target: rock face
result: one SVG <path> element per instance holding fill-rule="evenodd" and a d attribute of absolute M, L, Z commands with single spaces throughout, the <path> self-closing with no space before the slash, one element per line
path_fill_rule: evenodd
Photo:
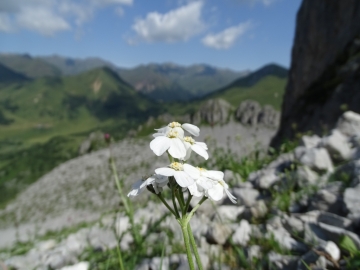
<path fill-rule="evenodd" d="M 235 118 L 241 123 L 245 125 L 257 126 L 258 124 L 273 128 L 278 127 L 280 118 L 280 113 L 271 106 L 270 105 L 266 105 L 262 108 L 260 104 L 256 101 L 250 100 L 245 100 L 240 104 L 235 113 Z"/>
<path fill-rule="evenodd" d="M 204 122 L 208 123 L 211 125 L 220 124 L 224 124 L 229 121 L 230 116 L 231 106 L 229 103 L 222 99 L 210 99 L 201 106 L 199 110 L 193 117 L 193 123 L 200 124 L 198 123 Z"/>
<path fill-rule="evenodd" d="M 282 114 L 280 128 L 277 135 L 272 142 L 273 146 L 279 146 L 285 138 L 293 138 L 297 132 L 305 132 L 312 129 L 317 135 L 333 128 L 339 116 L 346 110 L 360 112 L 359 104 L 360 100 L 360 48 L 360 2 L 356 0 L 342 1 L 333 0 L 323 1 L 304 0 L 297 15 L 297 22 L 294 46 L 292 50 L 292 62 L 282 108 Z"/>

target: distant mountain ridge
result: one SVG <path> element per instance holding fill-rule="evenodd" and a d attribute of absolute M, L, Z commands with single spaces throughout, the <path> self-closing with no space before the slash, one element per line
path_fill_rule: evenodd
<path fill-rule="evenodd" d="M 0 85 L 3 84 L 16 83 L 23 82 L 29 80 L 26 76 L 17 72 L 16 72 L 1 64 L 0 65 Z"/>
<path fill-rule="evenodd" d="M 262 105 L 270 104 L 276 108 L 274 109 L 280 110 L 282 99 L 287 78 L 288 70 L 285 68 L 276 64 L 269 64 L 264 66 L 244 77 L 236 80 L 226 86 L 203 97 L 203 99 L 221 98 L 227 101 L 232 105 L 237 106 L 246 99 L 250 99 L 258 101 Z"/>
<path fill-rule="evenodd" d="M 185 101 L 197 97 L 202 96 L 221 87 L 242 76 L 248 75 L 249 71 L 235 71 L 228 69 L 222 69 L 203 64 L 199 64 L 188 66 L 183 66 L 171 63 L 141 65 L 133 68 L 124 68 L 118 67 L 108 61 L 98 58 L 89 58 L 81 59 L 71 58 L 55 55 L 51 56 L 43 56 L 38 58 L 54 66 L 61 71 L 63 75 L 75 75 L 95 68 L 107 66 L 117 72 L 122 78 L 133 86 L 137 91 L 145 93 L 148 96 L 159 101 L 173 101 L 180 100 Z"/>
<path fill-rule="evenodd" d="M 30 56 L 29 54 L 0 54 L 0 63 L 8 68 L 29 78 L 38 78 L 48 76 L 61 76 L 62 74 L 60 70 L 55 66 L 39 58 Z"/>
<path fill-rule="evenodd" d="M 69 134 L 79 132 L 86 132 L 96 127 L 117 126 L 126 121 L 136 124 L 146 120 L 149 115 L 158 115 L 163 109 L 143 94 L 137 92 L 128 84 L 120 78 L 118 74 L 108 67 L 103 67 L 73 76 L 57 77 L 46 77 L 35 79 L 18 84 L 11 84 L 0 87 L 0 111 L 3 124 L 8 125 L 2 127 L 2 134 L 0 134 L 0 140 L 9 137 L 8 133 L 20 138 L 28 136 L 53 136 L 50 134 Z M 36 135 L 35 130 L 44 130 L 41 134 Z"/>

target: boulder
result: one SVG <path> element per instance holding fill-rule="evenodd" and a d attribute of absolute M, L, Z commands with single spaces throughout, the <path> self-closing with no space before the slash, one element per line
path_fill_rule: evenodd
<path fill-rule="evenodd" d="M 245 125 L 247 125 L 256 126 L 258 123 L 259 115 L 261 112 L 261 107 L 259 103 L 255 101 L 251 100 L 246 100 L 241 103 L 237 109 L 235 115 L 236 119 L 241 123 Z"/>
<path fill-rule="evenodd" d="M 353 188 L 347 188 L 344 193 L 344 203 L 348 212 L 348 217 L 353 220 L 356 224 L 356 225 L 360 225 L 360 183 L 357 187 Z"/>
<path fill-rule="evenodd" d="M 270 267 L 270 269 L 292 270 L 296 269 L 297 265 L 298 258 L 297 256 L 283 255 L 279 254 L 275 252 L 270 252 L 268 256 Z"/>
<path fill-rule="evenodd" d="M 360 116 L 359 114 L 352 111 L 348 111 L 341 115 L 341 116 L 338 120 L 336 127 L 341 133 L 347 136 L 354 136 L 360 134 Z"/>
<path fill-rule="evenodd" d="M 326 171 L 333 172 L 333 169 L 334 170 L 332 162 L 328 153 L 326 149 L 324 148 L 314 148 L 308 149 L 304 147 L 298 147 L 295 151 L 295 156 L 298 161 L 302 164 L 307 166 L 312 169 L 319 172 L 328 172 Z"/>
<path fill-rule="evenodd" d="M 309 135 L 305 135 L 301 137 L 300 145 L 310 149 L 311 148 L 316 148 L 319 144 L 321 142 L 321 138 L 317 135 L 307 136 Z"/>
<path fill-rule="evenodd" d="M 251 173 L 248 178 L 248 181 L 252 183 L 255 187 L 263 189 L 268 189 L 273 185 L 281 180 L 281 178 L 277 173 L 275 168 L 265 168 L 265 169 Z"/>
<path fill-rule="evenodd" d="M 248 221 L 242 219 L 239 225 L 236 229 L 235 232 L 232 237 L 233 243 L 237 245 L 246 246 L 248 242 L 250 239 L 251 231 L 251 227 Z"/>
<path fill-rule="evenodd" d="M 260 197 L 260 193 L 257 189 L 249 188 L 233 188 L 231 191 L 233 195 L 237 198 L 237 201 L 239 205 L 243 205 L 249 207 L 255 204 Z"/>
<path fill-rule="evenodd" d="M 229 226 L 222 224 L 216 223 L 209 226 L 206 235 L 206 239 L 209 243 L 214 244 L 222 245 L 225 244 L 229 236 L 231 235 L 232 231 L 229 227 Z"/>
<path fill-rule="evenodd" d="M 223 124 L 227 123 L 230 119 L 230 112 L 232 108 L 232 106 L 226 101 L 222 99 L 211 99 L 202 104 L 198 111 L 194 116 L 193 123 L 198 123 L 205 122 L 211 125 L 219 124 Z"/>
<path fill-rule="evenodd" d="M 90 269 L 90 263 L 88 262 L 80 262 L 71 266 L 67 266 L 60 269 L 61 270 L 86 270 Z"/>
<path fill-rule="evenodd" d="M 280 120 L 280 113 L 274 109 L 271 105 L 265 105 L 261 111 L 258 117 L 258 121 L 260 125 L 261 124 L 267 127 L 274 128 L 279 126 Z"/>
<path fill-rule="evenodd" d="M 354 153 L 348 141 L 348 138 L 339 131 L 335 129 L 334 129 L 330 135 L 322 139 L 320 145 L 326 149 L 330 155 L 333 161 L 335 161 L 340 162 L 349 160 L 353 155 Z"/>

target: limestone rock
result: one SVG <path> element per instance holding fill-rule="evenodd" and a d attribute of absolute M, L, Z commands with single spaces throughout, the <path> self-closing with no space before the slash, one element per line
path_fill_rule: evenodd
<path fill-rule="evenodd" d="M 278 127 L 280 122 L 280 113 L 274 109 L 271 105 L 265 105 L 260 113 L 258 117 L 258 122 L 263 125 L 269 127 Z"/>
<path fill-rule="evenodd" d="M 249 207 L 255 204 L 257 200 L 258 200 L 260 196 L 260 192 L 256 189 L 248 188 L 235 188 L 231 190 L 232 194 L 237 198 L 238 202 L 239 205 L 243 205 Z"/>
<path fill-rule="evenodd" d="M 313 185 L 316 184 L 317 180 L 319 179 L 319 175 L 315 172 L 311 170 L 308 166 L 302 166 L 298 168 L 296 174 L 297 177 L 296 178 L 297 184 L 301 187 L 305 187 L 309 185 Z"/>
<path fill-rule="evenodd" d="M 259 103 L 255 101 L 251 100 L 246 100 L 241 103 L 237 109 L 235 115 L 236 119 L 241 123 L 245 125 L 250 125 L 255 126 L 259 123 L 258 122 L 259 115 L 261 111 L 261 107 Z"/>
<path fill-rule="evenodd" d="M 68 266 L 64 267 L 59 270 L 86 270 L 90 269 L 90 263 L 88 262 L 81 262 L 74 265 L 70 266 Z"/>
<path fill-rule="evenodd" d="M 256 187 L 263 189 L 267 189 L 269 188 L 276 183 L 280 181 L 280 176 L 276 174 L 276 169 L 272 168 L 267 168 L 259 171 L 253 172 L 249 175 L 248 180 L 249 181 Z"/>
<path fill-rule="evenodd" d="M 360 207 L 359 209 L 360 203 L 360 185 L 356 186 L 358 187 L 352 188 L 347 188 L 344 193 L 344 202 L 348 212 L 349 212 L 348 217 L 353 220 L 359 225 L 360 223 Z"/>
<path fill-rule="evenodd" d="M 337 161 L 339 162 L 348 160 L 352 157 L 353 153 L 353 152 L 348 142 L 348 138 L 336 129 L 332 131 L 332 132 L 329 136 L 325 137 L 321 140 L 321 146 L 328 150 L 329 153 L 332 159 L 332 160 Z"/>
<path fill-rule="evenodd" d="M 340 117 L 338 121 L 336 126 L 339 131 L 343 134 L 348 136 L 352 136 L 357 135 L 360 133 L 360 116 L 359 114 L 352 111 L 347 111 Z"/>
<path fill-rule="evenodd" d="M 270 252 L 268 256 L 270 265 L 274 267 L 275 267 L 275 269 L 289 270 L 293 270 L 296 269 L 298 257 L 295 256 L 283 255 L 273 252 Z"/>
<path fill-rule="evenodd" d="M 210 225 L 207 231 L 206 236 L 207 241 L 210 243 L 221 245 L 225 244 L 232 231 L 231 230 L 229 227 L 223 224 L 216 223 L 211 225 Z"/>
<path fill-rule="evenodd" d="M 240 104 L 235 113 L 236 119 L 241 123 L 245 125 L 257 126 L 258 124 L 272 128 L 279 126 L 280 117 L 280 113 L 271 106 L 270 105 L 266 105 L 262 108 L 260 104 L 256 101 L 252 100 L 245 100 Z"/>
<path fill-rule="evenodd" d="M 228 122 L 230 118 L 230 111 L 232 107 L 231 106 L 228 102 L 222 99 L 211 99 L 202 104 L 198 112 L 197 112 L 194 117 L 196 119 L 192 122 L 196 123 L 198 122 L 200 123 L 202 121 L 210 124 L 211 125 L 220 124 L 224 124 Z"/>
<path fill-rule="evenodd" d="M 305 147 L 306 148 L 314 148 L 318 146 L 321 141 L 321 138 L 317 135 L 307 136 L 309 135 L 305 135 L 301 137 L 300 145 Z"/>
<path fill-rule="evenodd" d="M 308 149 L 301 148 L 300 147 L 301 151 L 298 149 L 295 153 L 296 157 L 300 163 L 307 166 L 316 171 L 324 172 L 325 171 L 333 172 L 334 168 L 332 162 L 328 153 L 326 149 L 324 148 L 314 148 Z"/>
<path fill-rule="evenodd" d="M 244 220 L 241 220 L 239 227 L 236 228 L 235 232 L 232 237 L 233 243 L 238 245 L 245 246 L 246 246 L 248 242 L 250 239 L 251 231 L 251 227 L 248 221 Z"/>
<path fill-rule="evenodd" d="M 324 251 L 330 255 L 333 260 L 337 261 L 340 259 L 341 253 L 341 252 L 339 248 L 334 242 L 330 241 L 328 241 L 324 247 L 323 246 Z"/>

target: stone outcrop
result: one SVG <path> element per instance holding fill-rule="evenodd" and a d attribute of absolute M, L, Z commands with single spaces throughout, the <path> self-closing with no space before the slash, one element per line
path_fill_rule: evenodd
<path fill-rule="evenodd" d="M 304 0 L 297 15 L 296 31 L 292 54 L 292 59 L 288 82 L 282 107 L 282 114 L 280 127 L 277 135 L 272 142 L 273 147 L 281 144 L 285 138 L 294 138 L 296 133 L 311 130 L 320 135 L 334 127 L 339 116 L 346 110 L 360 112 L 360 22 L 360 2 L 356 0 L 340 1 L 336 0 L 322 1 Z"/>
<path fill-rule="evenodd" d="M 196 124 L 200 124 L 202 121 L 211 125 L 220 124 L 224 124 L 228 122 L 231 115 L 231 111 L 232 107 L 228 102 L 222 99 L 211 99 L 202 104 L 198 111 L 193 117 L 192 122 Z"/>
<path fill-rule="evenodd" d="M 280 118 L 280 113 L 274 109 L 271 105 L 265 105 L 263 108 L 257 101 L 251 100 L 245 100 L 240 104 L 235 113 L 235 118 L 241 123 L 245 125 L 249 125 L 253 126 L 262 125 L 273 128 L 278 127 Z"/>

